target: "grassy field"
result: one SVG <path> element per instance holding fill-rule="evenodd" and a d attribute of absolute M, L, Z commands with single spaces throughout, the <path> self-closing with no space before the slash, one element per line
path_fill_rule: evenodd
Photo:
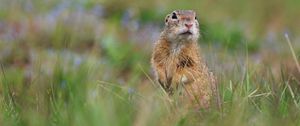
<path fill-rule="evenodd" d="M 296 0 L 284 0 L 263 1 L 255 0 L 246 2 L 234 0 L 220 1 L 215 0 L 189 1 L 171 1 L 149 0 L 143 1 L 125 0 L 121 1 L 113 0 L 61 0 L 0 0 L 0 61 L 1 65 L 0 78 L 0 126 L 42 126 L 46 125 L 55 126 L 148 126 L 174 126 L 211 125 L 234 126 L 248 125 L 259 126 L 295 126 L 300 126 L 300 36 L 300 10 L 300 2 Z M 199 18 L 201 33 L 200 45 L 202 54 L 211 70 L 218 77 L 219 90 L 222 101 L 221 111 L 215 108 L 196 111 L 180 107 L 175 100 L 170 99 L 154 80 L 153 73 L 150 66 L 150 58 L 153 45 L 163 27 L 165 15 L 175 9 L 192 9 L 196 11 Z"/>

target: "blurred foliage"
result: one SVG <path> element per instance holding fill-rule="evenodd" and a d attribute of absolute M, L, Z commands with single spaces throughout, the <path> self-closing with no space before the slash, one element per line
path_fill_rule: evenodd
<path fill-rule="evenodd" d="M 130 43 L 122 43 L 116 42 L 112 36 L 108 36 L 104 38 L 101 45 L 102 45 L 106 54 L 105 54 L 109 60 L 112 65 L 116 66 L 119 70 L 126 69 L 131 69 L 130 67 L 135 65 L 138 61 L 142 60 L 140 53 L 138 53 L 134 52 L 134 46 Z"/>
<path fill-rule="evenodd" d="M 202 40 L 201 42 L 204 42 L 213 44 L 217 44 L 222 46 L 231 50 L 244 49 L 246 48 L 250 52 L 254 52 L 258 50 L 259 48 L 259 44 L 253 40 L 250 40 L 246 38 L 241 29 L 237 28 L 233 28 L 229 29 L 223 25 L 219 24 L 215 24 L 209 25 L 202 24 L 200 27 L 201 30 Z"/>
<path fill-rule="evenodd" d="M 291 33 L 293 47 L 297 56 L 300 56 L 299 38 L 300 4 L 298 0 L 248 1 L 229 0 L 225 1 L 197 0 L 186 1 L 156 0 L 137 1 L 131 0 L 61 0 L 0 0 L 0 61 L 1 65 L 0 80 L 0 125 L 6 126 L 17 125 L 110 125 L 134 126 L 151 125 L 231 125 L 299 125 L 300 99 L 300 75 L 290 50 L 282 33 Z M 200 24 L 201 37 L 199 41 L 203 56 L 210 68 L 218 78 L 220 94 L 222 101 L 221 111 L 215 108 L 205 111 L 195 111 L 184 108 L 169 98 L 154 80 L 150 64 L 150 58 L 153 43 L 158 39 L 160 32 L 163 28 L 165 15 L 176 9 L 191 9 L 196 11 Z"/>

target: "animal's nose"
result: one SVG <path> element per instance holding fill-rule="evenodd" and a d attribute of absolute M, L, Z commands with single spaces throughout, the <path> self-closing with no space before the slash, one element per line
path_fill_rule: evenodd
<path fill-rule="evenodd" d="M 192 23 L 188 23 L 184 25 L 189 29 L 194 25 Z"/>

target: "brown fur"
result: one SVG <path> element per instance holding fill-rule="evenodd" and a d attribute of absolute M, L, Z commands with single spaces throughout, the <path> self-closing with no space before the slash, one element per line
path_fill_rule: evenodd
<path fill-rule="evenodd" d="M 156 43 L 153 52 L 151 61 L 152 65 L 157 77 L 157 80 L 166 91 L 171 95 L 176 91 L 178 91 L 181 84 L 183 88 L 182 95 L 183 99 L 188 100 L 192 105 L 198 108 L 205 108 L 209 107 L 213 94 L 216 90 L 215 80 L 211 72 L 209 72 L 207 67 L 201 58 L 197 41 L 192 39 L 183 41 L 176 42 L 176 43 L 169 41 L 167 37 L 170 31 L 169 27 L 165 27 L 165 28 L 161 35 L 159 40 Z M 182 16 L 186 18 L 186 14 Z"/>

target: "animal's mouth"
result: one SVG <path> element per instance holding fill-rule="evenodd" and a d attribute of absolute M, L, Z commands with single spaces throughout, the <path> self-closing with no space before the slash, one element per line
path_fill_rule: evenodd
<path fill-rule="evenodd" d="M 193 33 L 189 31 L 187 31 L 180 34 L 181 35 L 192 35 Z"/>

